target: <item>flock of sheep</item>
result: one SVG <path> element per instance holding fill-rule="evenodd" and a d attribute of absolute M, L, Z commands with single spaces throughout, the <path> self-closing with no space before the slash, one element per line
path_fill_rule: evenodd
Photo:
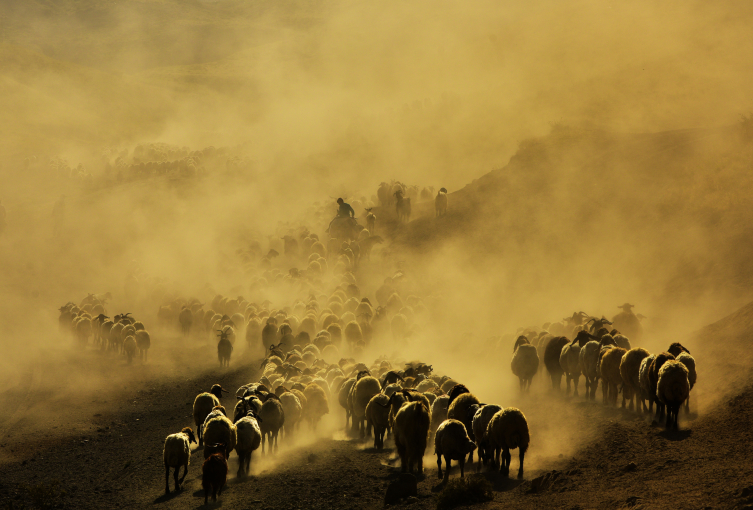
<path fill-rule="evenodd" d="M 571 390 L 571 382 L 576 397 L 581 374 L 585 379 L 585 399 L 594 400 L 600 380 L 604 404 L 617 405 L 618 393 L 622 393 L 622 408 L 629 402 L 629 409 L 647 413 L 653 412 L 653 405 L 657 404 L 656 419 L 659 423 L 665 421 L 667 429 L 677 430 L 679 409 L 683 405 L 689 411 L 689 395 L 697 380 L 696 363 L 686 348 L 679 343 L 672 343 L 665 352 L 650 354 L 646 349 L 631 346 L 630 340 L 615 327 L 610 330 L 606 326 L 618 326 L 640 338 L 642 333 L 639 317 L 631 312 L 632 305 L 624 304 L 622 312 L 609 321 L 604 318 L 590 317 L 582 311 L 560 322 L 548 324 L 540 332 L 526 331 L 515 340 L 511 365 L 513 373 L 519 378 L 521 391 L 528 391 L 533 377 L 545 367 L 554 389 L 560 389 L 562 377 L 566 377 L 568 394 Z"/>
<path fill-rule="evenodd" d="M 144 324 L 132 317 L 130 313 L 115 315 L 112 319 L 106 315 L 106 302 L 112 296 L 108 293 L 102 296 L 90 294 L 77 305 L 71 302 L 59 308 L 59 324 L 61 331 L 67 332 L 73 335 L 81 348 L 85 348 L 92 337 L 94 346 L 106 350 L 112 350 L 127 357 L 129 365 L 136 355 L 146 363 L 148 351 L 151 346 L 151 335 L 145 328 Z"/>
<path fill-rule="evenodd" d="M 511 450 L 519 450 L 518 477 L 523 478 L 525 456 L 530 443 L 529 423 L 520 409 L 481 402 L 462 382 L 436 372 L 431 364 L 383 356 L 368 364 L 361 361 L 372 346 L 380 350 L 390 342 L 395 346 L 418 335 L 431 319 L 423 298 L 410 293 L 402 270 L 393 273 L 368 297 L 364 295 L 357 276 L 365 251 L 362 242 L 373 238 L 373 228 L 355 241 L 330 240 L 325 243 L 305 228 L 278 236 L 281 253 L 271 246 L 266 253 L 259 247 L 240 253 L 256 261 L 250 270 L 252 299 L 216 294 L 205 302 L 168 293 L 156 316 L 161 328 L 173 328 L 186 336 L 216 342 L 218 362 L 224 367 L 230 364 L 237 339 L 244 338 L 247 352 L 263 353 L 259 376 L 236 389 L 232 407 L 221 403 L 230 392 L 218 385 L 196 396 L 193 407 L 193 425 L 167 437 L 164 444 L 165 491 L 169 493 L 169 470 L 174 469 L 174 489 L 179 490 L 189 468 L 192 442 L 203 448 L 202 482 L 206 501 L 221 494 L 228 475 L 228 457 L 235 450 L 239 461 L 237 477 L 248 476 L 253 452 L 259 449 L 271 454 L 305 427 L 314 432 L 323 417 L 332 412 L 335 400 L 343 410 L 345 428 L 362 439 L 373 436 L 374 449 L 381 450 L 391 435 L 404 472 L 422 472 L 426 447 L 433 443 L 440 478 L 447 482 L 452 460 L 458 462 L 462 478 L 466 461 L 471 462 L 478 449 L 477 471 L 489 464 L 507 475 L 511 466 Z M 519 378 L 521 391 L 528 392 L 534 377 L 546 369 L 554 389 L 559 389 L 564 374 L 568 392 L 578 394 L 580 375 L 586 377 L 585 397 L 593 400 L 600 380 L 605 403 L 615 404 L 621 391 L 624 405 L 651 412 L 656 402 L 658 419 L 675 429 L 680 407 L 685 404 L 696 379 L 695 362 L 683 345 L 673 343 L 667 351 L 652 356 L 643 348 L 632 348 L 628 335 L 636 341 L 642 337 L 640 319 L 627 303 L 612 321 L 577 312 L 571 317 L 506 339 L 513 345 L 512 373 Z M 110 296 L 88 295 L 78 306 L 70 302 L 60 309 L 60 326 L 74 335 L 83 347 L 92 336 L 95 347 L 123 352 L 130 361 L 138 352 L 145 361 L 151 335 L 128 313 L 109 318 L 105 307 Z M 274 306 L 262 297 L 265 292 L 279 296 L 292 296 L 288 306 Z M 443 215 L 446 210 L 446 190 L 442 189 L 434 200 Z M 295 265 L 286 272 L 279 267 L 284 264 Z"/>

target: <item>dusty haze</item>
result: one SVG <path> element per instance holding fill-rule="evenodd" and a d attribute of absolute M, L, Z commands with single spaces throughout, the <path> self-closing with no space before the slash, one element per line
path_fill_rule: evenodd
<path fill-rule="evenodd" d="M 432 204 L 415 205 L 412 225 L 395 226 L 391 210 L 377 213 L 386 241 L 357 275 L 366 295 L 372 296 L 384 277 L 404 269 L 407 294 L 423 295 L 430 312 L 409 347 L 384 344 L 367 352 L 368 362 L 384 353 L 425 360 L 492 400 L 520 404 L 509 365 L 513 346 L 498 338 L 582 311 L 612 317 L 626 300 L 647 317 L 644 347 L 655 353 L 678 339 L 694 350 L 693 332 L 752 299 L 750 191 L 753 154 L 751 79 L 753 5 L 746 1 L 607 4 L 603 2 L 444 2 L 196 1 L 44 2 L 17 0 L 2 3 L 0 33 L 0 192 L 9 225 L 0 238 L 0 330 L 3 346 L 0 382 L 8 384 L 39 359 L 74 349 L 71 341 L 58 333 L 57 307 L 92 293 L 112 292 L 111 312 L 130 311 L 154 323 L 159 303 L 152 290 L 210 301 L 215 293 L 288 304 L 289 295 L 269 295 L 251 286 L 256 268 L 245 269 L 237 252 L 257 240 L 265 254 L 289 228 L 304 226 L 321 235 L 340 195 L 363 205 L 374 202 L 379 182 L 392 180 L 450 190 L 450 213 L 444 223 L 433 220 Z M 132 169 L 133 162 L 170 161 L 211 146 L 199 167 L 178 176 L 139 177 Z M 215 359 L 170 355 L 176 338 L 154 339 L 153 370 L 214 369 Z M 66 214 L 61 237 L 53 237 L 53 204 L 65 193 Z M 137 273 L 140 284 L 134 294 L 125 292 L 127 277 Z M 106 377 L 89 385 L 90 392 L 106 389 Z M 557 436 L 533 455 L 546 456 Z M 544 415 L 534 399 L 526 413 Z M 292 265 L 280 258 L 274 264 L 286 272 Z M 701 407 L 711 403 L 699 384 Z M 479 375 L 479 364 L 497 379 Z"/>

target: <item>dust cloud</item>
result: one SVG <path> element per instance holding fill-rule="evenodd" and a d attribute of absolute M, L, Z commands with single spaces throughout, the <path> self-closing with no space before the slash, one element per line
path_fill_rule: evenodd
<path fill-rule="evenodd" d="M 217 293 L 289 307 L 300 295 L 278 285 L 259 285 L 260 260 L 272 248 L 283 254 L 281 236 L 305 228 L 322 236 L 341 196 L 358 205 L 356 214 L 363 222 L 366 207 L 378 207 L 377 190 L 382 181 L 450 190 L 449 216 L 434 220 L 433 201 L 415 201 L 412 223 L 398 225 L 391 207 L 377 209 L 377 233 L 385 239 L 355 273 L 363 294 L 372 298 L 385 277 L 404 273 L 401 296 L 418 295 L 426 305 L 407 344 L 386 335 L 363 352 L 364 363 L 384 354 L 400 361 L 419 359 L 463 382 L 487 401 L 518 405 L 533 416 L 544 416 L 545 396 L 520 397 L 509 367 L 513 335 L 521 328 L 540 328 L 580 310 L 610 318 L 628 300 L 646 317 L 644 347 L 655 353 L 677 340 L 693 348 L 692 332 L 750 300 L 748 188 L 751 162 L 750 98 L 753 5 L 745 2 L 634 2 L 620 5 L 597 2 L 439 2 L 201 1 L 42 2 L 5 1 L 0 15 L 0 193 L 8 224 L 0 237 L 2 276 L 0 295 L 1 381 L 9 387 L 39 359 L 74 350 L 74 341 L 58 330 L 58 307 L 92 293 L 112 292 L 108 313 L 132 312 L 156 332 L 151 363 L 165 370 L 212 370 L 216 362 L 207 339 L 191 347 L 193 356 L 170 356 L 181 345 L 177 334 L 157 328 L 158 307 L 177 297 L 209 302 Z M 552 430 L 536 456 L 562 452 L 562 438 Z M 309 261 L 281 256 L 270 264 L 284 273 Z M 321 295 L 339 282 L 330 271 Z M 532 392 L 545 393 L 542 372 Z M 52 213 L 64 194 L 65 213 Z M 99 378 L 88 390 L 107 390 Z M 567 443 L 576 448 L 574 430 Z"/>

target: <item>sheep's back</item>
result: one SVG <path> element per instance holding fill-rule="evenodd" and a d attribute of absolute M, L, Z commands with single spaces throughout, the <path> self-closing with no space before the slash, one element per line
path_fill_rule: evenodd
<path fill-rule="evenodd" d="M 190 460 L 190 444 L 189 439 L 184 432 L 168 435 L 165 441 L 163 453 L 163 458 L 165 466 L 172 467 L 177 467 L 189 464 Z"/>
<path fill-rule="evenodd" d="M 463 393 L 453 400 L 448 409 L 448 419 L 455 419 L 467 425 L 469 429 L 472 425 L 472 421 L 473 417 L 470 412 L 470 407 L 475 404 L 479 404 L 479 400 L 472 393 Z"/>
<path fill-rule="evenodd" d="M 198 395 L 194 401 L 193 410 L 194 423 L 197 427 L 203 425 L 206 418 L 211 412 L 214 407 L 220 405 L 220 401 L 213 394 L 204 392 Z"/>
<path fill-rule="evenodd" d="M 681 362 L 688 370 L 688 379 L 690 387 L 690 390 L 692 390 L 697 380 L 697 375 L 695 359 L 689 354 L 685 352 L 681 352 L 677 357 L 677 361 Z"/>
<path fill-rule="evenodd" d="M 573 377 L 580 374 L 581 372 L 579 364 L 579 355 L 581 348 L 578 344 L 568 343 L 562 348 L 559 360 L 562 370 L 567 374 Z"/>
<path fill-rule="evenodd" d="M 663 403 L 668 405 L 675 404 L 682 404 L 688 397 L 690 389 L 688 378 L 688 370 L 682 362 L 674 360 L 667 360 L 659 370 L 657 388 L 657 398 Z"/>
<path fill-rule="evenodd" d="M 600 374 L 603 380 L 610 383 L 619 385 L 623 383 L 622 377 L 620 373 L 620 365 L 623 357 L 627 351 L 620 347 L 614 347 L 603 354 L 601 361 L 600 368 Z"/>
<path fill-rule="evenodd" d="M 374 426 L 385 427 L 389 426 L 389 408 L 385 407 L 389 401 L 389 397 L 382 393 L 380 393 L 373 396 L 366 407 L 365 414 L 366 417 Z"/>
<path fill-rule="evenodd" d="M 530 344 L 524 344 L 519 346 L 515 351 L 511 363 L 511 367 L 513 372 L 517 377 L 521 377 L 525 379 L 529 379 L 533 377 L 538 370 L 539 364 L 539 358 L 537 348 Z"/>
<path fill-rule="evenodd" d="M 205 444 L 217 444 L 221 443 L 226 445 L 226 450 L 228 454 L 235 448 L 237 436 L 235 427 L 228 418 L 223 415 L 211 418 L 204 427 L 203 437 Z M 205 452 L 209 454 L 209 450 L 205 448 Z"/>
<path fill-rule="evenodd" d="M 435 454 L 444 456 L 452 460 L 459 460 L 467 455 L 468 451 L 467 446 L 471 442 L 466 429 L 461 421 L 450 419 L 443 422 L 438 429 L 434 438 Z"/>
<path fill-rule="evenodd" d="M 649 374 L 650 368 L 657 355 L 650 355 L 641 361 L 639 372 L 639 379 L 640 387 L 645 397 L 651 396 L 651 387 L 649 378 Z"/>
<path fill-rule="evenodd" d="M 244 417 L 235 424 L 236 428 L 236 435 L 237 439 L 236 450 L 240 452 L 251 452 L 255 450 L 260 446 L 261 440 L 261 430 L 256 419 L 249 417 Z"/>
<path fill-rule="evenodd" d="M 500 405 L 489 404 L 479 408 L 472 420 L 472 429 L 476 441 L 479 445 L 483 443 L 487 440 L 486 436 L 489 423 L 495 414 L 503 409 Z"/>
<path fill-rule="evenodd" d="M 393 430 L 395 441 L 401 444 L 410 452 L 423 454 L 425 450 L 428 439 L 431 419 L 430 412 L 421 402 L 408 402 L 403 405 L 397 413 L 395 417 L 395 425 Z"/>
<path fill-rule="evenodd" d="M 563 347 L 568 344 L 569 340 L 563 336 L 559 336 L 551 339 L 546 346 L 544 357 L 545 366 L 550 374 L 557 374 L 563 372 L 560 362 L 560 357 Z"/>
<path fill-rule="evenodd" d="M 622 358 L 620 365 L 620 373 L 624 383 L 630 386 L 635 391 L 640 390 L 640 369 L 642 361 L 650 355 L 644 348 L 635 348 L 627 351 Z"/>
<path fill-rule="evenodd" d="M 527 450 L 530 443 L 530 436 L 527 421 L 524 415 L 519 409 L 513 408 L 506 408 L 494 414 L 487 428 L 487 437 L 489 442 L 492 447 L 514 449 L 519 447 L 523 451 Z"/>
<path fill-rule="evenodd" d="M 284 424 L 285 418 L 284 410 L 281 402 L 274 398 L 270 398 L 265 402 L 263 403 L 260 411 L 261 423 L 261 429 L 263 433 L 278 431 Z"/>

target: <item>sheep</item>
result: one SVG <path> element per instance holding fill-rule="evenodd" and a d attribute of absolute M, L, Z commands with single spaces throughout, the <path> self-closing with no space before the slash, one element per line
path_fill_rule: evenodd
<path fill-rule="evenodd" d="M 485 464 L 493 458 L 493 453 L 488 447 L 488 441 L 487 434 L 488 424 L 496 413 L 502 410 L 501 406 L 491 404 L 487 404 L 479 408 L 474 415 L 472 423 L 472 428 L 476 443 L 478 447 L 478 455 L 481 462 L 477 464 L 477 470 L 480 471 L 482 463 Z"/>
<path fill-rule="evenodd" d="M 266 323 L 261 333 L 262 341 L 265 351 L 269 350 L 269 347 L 277 342 L 278 334 L 278 328 L 275 319 L 271 318 L 266 321 Z M 304 327 L 303 322 L 301 327 Z"/>
<path fill-rule="evenodd" d="M 667 351 L 669 353 L 676 357 L 680 355 L 683 352 L 690 354 L 690 351 L 683 346 L 682 344 L 676 342 L 671 344 Z"/>
<path fill-rule="evenodd" d="M 678 430 L 678 419 L 679 409 L 687 399 L 689 395 L 690 387 L 688 378 L 689 372 L 685 365 L 681 361 L 673 360 L 667 360 L 661 367 L 658 374 L 657 393 L 657 398 L 666 408 L 667 415 L 666 420 L 666 426 L 667 430 Z"/>
<path fill-rule="evenodd" d="M 215 407 L 220 405 L 220 400 L 223 391 L 228 393 L 228 390 L 223 389 L 218 383 L 212 386 L 209 392 L 205 392 L 198 395 L 195 399 L 193 406 L 193 413 L 194 423 L 197 428 L 198 442 L 200 448 L 203 444 L 203 424 L 205 420 Z"/>
<path fill-rule="evenodd" d="M 653 413 L 653 405 L 656 397 L 651 394 L 651 387 L 649 377 L 650 368 L 657 355 L 650 355 L 642 360 L 639 371 L 639 380 L 641 392 L 641 399 L 647 399 L 649 402 L 649 406 L 647 410 L 644 402 L 643 409 L 644 413 L 648 411 L 649 413 Z"/>
<path fill-rule="evenodd" d="M 221 414 L 220 415 L 212 417 L 204 424 L 203 437 L 205 443 L 204 454 L 205 459 L 217 451 L 221 451 L 226 459 L 235 447 L 236 443 L 236 429 L 232 422 L 225 416 Z M 221 450 L 210 445 L 222 444 Z"/>
<path fill-rule="evenodd" d="M 126 355 L 128 364 L 131 364 L 137 348 L 136 342 L 134 336 L 130 335 L 125 338 L 123 344 L 123 348 Z"/>
<path fill-rule="evenodd" d="M 401 471 L 413 473 L 415 465 L 419 473 L 423 473 L 423 456 L 425 451 L 429 433 L 431 418 L 429 409 L 424 402 L 417 401 L 404 403 L 395 416 L 393 433 L 395 444 L 401 460 Z"/>
<path fill-rule="evenodd" d="M 254 410 L 249 410 L 246 415 L 235 423 L 237 439 L 236 444 L 236 449 L 239 459 L 239 466 L 237 475 L 239 478 L 249 474 L 251 458 L 253 451 L 257 450 L 262 440 L 262 433 L 258 423 L 262 419 L 256 416 Z"/>
<path fill-rule="evenodd" d="M 137 330 L 136 332 L 135 339 L 139 354 L 143 362 L 147 362 L 147 356 L 148 350 L 151 345 L 150 334 L 145 330 Z"/>
<path fill-rule="evenodd" d="M 584 375 L 586 388 L 585 395 L 586 399 L 594 400 L 600 374 L 596 369 L 599 352 L 601 347 L 596 337 L 584 331 L 579 331 L 572 343 L 580 346 L 578 358 L 580 371 Z"/>
<path fill-rule="evenodd" d="M 359 431 L 361 439 L 365 438 L 367 426 L 365 426 L 366 414 L 365 416 L 366 407 L 373 396 L 381 393 L 381 387 L 379 381 L 375 378 L 369 375 L 361 376 L 365 374 L 369 372 L 361 372 L 351 390 L 349 400 L 352 416 L 352 433 Z"/>
<path fill-rule="evenodd" d="M 194 319 L 193 314 L 190 308 L 186 306 L 183 306 L 178 318 L 181 328 L 182 333 L 184 336 L 188 336 Z"/>
<path fill-rule="evenodd" d="M 562 348 L 559 360 L 562 369 L 566 376 L 566 381 L 567 385 L 566 390 L 566 394 L 570 393 L 571 380 L 573 382 L 574 390 L 574 396 L 578 397 L 578 387 L 581 370 L 579 364 L 579 355 L 581 348 L 579 345 L 573 342 L 567 344 Z"/>
<path fill-rule="evenodd" d="M 169 494 L 169 479 L 170 469 L 174 467 L 174 473 L 175 491 L 178 491 L 187 474 L 191 453 L 190 446 L 190 442 L 197 443 L 192 430 L 189 426 L 182 429 L 180 433 L 168 435 L 165 440 L 163 452 L 163 460 L 165 468 L 165 494 Z M 184 475 L 179 479 L 179 472 L 181 467 L 184 467 Z"/>
<path fill-rule="evenodd" d="M 509 450 L 519 448 L 519 464 L 518 478 L 522 480 L 524 471 L 524 457 L 530 443 L 530 436 L 527 421 L 523 413 L 518 409 L 510 407 L 497 412 L 491 419 L 487 428 L 487 438 L 490 448 L 495 452 L 494 463 L 495 468 L 500 465 L 500 452 L 502 452 L 502 463 L 499 469 L 508 477 L 511 460 Z"/>
<path fill-rule="evenodd" d="M 384 436 L 389 426 L 389 412 L 387 405 L 389 401 L 389 397 L 383 393 L 378 393 L 372 397 L 366 407 L 365 414 L 368 428 L 374 427 L 374 448 L 378 450 L 382 450 L 384 446 Z"/>
<path fill-rule="evenodd" d="M 296 395 L 289 391 L 284 391 L 279 397 L 284 413 L 285 418 L 284 429 L 283 429 L 286 436 L 293 432 L 295 426 L 301 418 L 303 408 L 301 403 Z"/>
<path fill-rule="evenodd" d="M 307 402 L 304 406 L 304 414 L 313 431 L 316 431 L 316 427 L 322 416 L 329 413 L 329 404 L 326 393 L 324 391 L 320 386 L 314 383 L 310 383 L 305 388 L 303 392 Z"/>
<path fill-rule="evenodd" d="M 396 201 L 396 211 L 399 221 L 405 220 L 406 222 L 410 222 L 411 210 L 411 199 L 408 197 L 404 198 L 402 193 L 403 192 L 399 191 L 395 193 Z"/>
<path fill-rule="evenodd" d="M 471 440 L 475 440 L 472 425 L 472 421 L 477 408 L 473 406 L 480 406 L 479 400 L 463 385 L 456 385 L 451 391 L 449 396 L 448 415 L 448 419 L 455 419 L 462 422 L 465 426 Z M 468 461 L 473 463 L 473 452 L 470 452 Z M 461 390 L 463 393 L 458 394 Z"/>
<path fill-rule="evenodd" d="M 620 371 L 620 366 L 623 357 L 627 352 L 624 348 L 614 346 L 603 354 L 600 364 L 600 375 L 603 381 L 603 388 L 605 400 L 610 402 L 615 406 L 617 402 L 618 390 L 623 384 L 623 380 Z M 626 396 L 623 391 L 622 407 L 625 407 Z M 608 401 L 607 398 L 607 390 L 608 392 Z"/>
<path fill-rule="evenodd" d="M 285 420 L 285 415 L 283 407 L 279 397 L 272 393 L 268 393 L 262 397 L 263 403 L 259 415 L 261 419 L 262 447 L 262 454 L 265 454 L 265 442 L 269 442 L 269 451 L 272 452 L 274 443 L 274 451 L 278 450 L 278 434 L 280 429 L 284 426 Z"/>
<path fill-rule="evenodd" d="M 613 336 L 616 345 L 626 350 L 627 351 L 631 350 L 631 345 L 629 339 L 623 335 L 618 333 L 614 333 Z"/>
<path fill-rule="evenodd" d="M 348 422 L 351 417 L 351 409 L 348 403 L 348 399 L 352 388 L 356 382 L 356 378 L 352 377 L 344 381 L 340 387 L 338 394 L 338 400 L 340 404 L 345 410 L 346 415 L 345 420 L 345 424 L 346 430 L 348 426 Z"/>
<path fill-rule="evenodd" d="M 225 367 L 229 366 L 229 364 L 233 349 L 233 346 L 229 339 L 228 332 L 229 331 L 224 330 L 218 331 L 220 339 L 217 345 L 218 358 L 221 367 Z"/>
<path fill-rule="evenodd" d="M 661 367 L 668 361 L 675 361 L 675 356 L 667 351 L 662 353 L 658 354 L 652 363 L 649 369 L 648 376 L 651 394 L 653 395 L 657 405 L 656 418 L 657 422 L 661 423 L 665 416 L 665 406 L 663 402 L 656 397 L 657 393 L 658 377 Z"/>
<path fill-rule="evenodd" d="M 630 402 L 629 406 L 629 410 L 633 411 L 634 407 L 633 400 L 640 400 L 643 409 L 645 410 L 645 401 L 642 395 L 639 377 L 640 375 L 640 369 L 642 361 L 650 355 L 644 348 L 634 348 L 626 352 L 621 361 L 619 369 L 623 382 L 623 398 L 627 398 Z M 638 407 L 636 401 L 636 408 Z"/>
<path fill-rule="evenodd" d="M 440 424 L 447 419 L 448 408 L 449 404 L 449 396 L 445 395 L 438 396 L 432 404 L 431 411 L 431 415 L 432 419 L 431 424 L 431 435 L 435 434 Z"/>
<path fill-rule="evenodd" d="M 521 392 L 529 392 L 533 377 L 537 373 L 539 365 L 539 357 L 536 347 L 531 344 L 525 336 L 520 336 L 516 341 L 513 357 L 511 363 L 511 367 L 513 374 L 519 378 Z"/>
<path fill-rule="evenodd" d="M 682 363 L 688 369 L 688 373 L 689 391 L 692 390 L 697 380 L 697 376 L 695 359 L 687 352 L 683 351 L 676 358 L 676 360 Z M 685 402 L 685 410 L 686 414 L 689 414 L 689 395 Z"/>
<path fill-rule="evenodd" d="M 563 373 L 562 367 L 560 364 L 560 356 L 563 347 L 570 342 L 565 336 L 551 338 L 546 347 L 544 354 L 544 363 L 551 379 L 553 389 L 559 390 L 561 386 L 561 380 Z"/>
<path fill-rule="evenodd" d="M 208 497 L 211 490 L 213 502 L 216 502 L 218 495 L 219 497 L 226 482 L 228 469 L 227 460 L 226 456 L 220 451 L 206 458 L 202 467 L 202 484 L 205 494 L 205 507 L 208 503 Z M 216 444 L 215 449 L 223 450 L 226 445 Z"/>
<path fill-rule="evenodd" d="M 435 453 L 437 456 L 438 474 L 438 478 L 443 479 L 443 483 L 448 482 L 451 466 L 451 461 L 454 460 L 458 461 L 461 472 L 461 479 L 464 475 L 465 457 L 476 449 L 476 445 L 468 436 L 465 426 L 459 421 L 452 419 L 448 419 L 439 426 L 434 439 L 435 449 Z M 442 469 L 442 456 L 445 460 L 445 472 L 443 478 Z"/>
<path fill-rule="evenodd" d="M 447 210 L 447 190 L 444 188 L 440 188 L 435 198 L 435 216 L 437 217 L 445 215 Z"/>
<path fill-rule="evenodd" d="M 371 208 L 366 208 L 367 215 L 366 218 L 366 228 L 371 235 L 375 235 L 375 225 L 376 217 L 373 213 Z"/>

